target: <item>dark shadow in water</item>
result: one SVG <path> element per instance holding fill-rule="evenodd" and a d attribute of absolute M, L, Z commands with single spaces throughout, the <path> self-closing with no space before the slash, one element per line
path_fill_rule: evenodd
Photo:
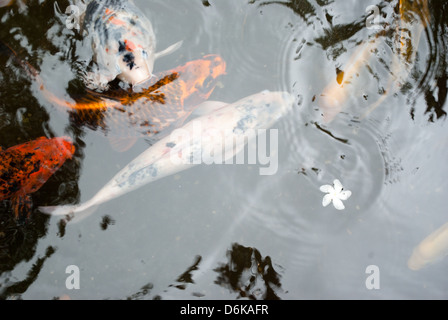
<path fill-rule="evenodd" d="M 195 256 L 195 261 L 192 266 L 191 266 L 181 275 L 175 281 L 181 284 L 171 285 L 168 287 L 175 287 L 178 289 L 183 290 L 185 289 L 187 284 L 192 284 L 194 283 L 193 278 L 193 272 L 199 269 L 198 267 L 203 257 L 199 256 Z"/>
<path fill-rule="evenodd" d="M 257 4 L 261 7 L 263 6 L 275 4 L 284 6 L 289 8 L 295 13 L 302 18 L 307 25 L 312 25 L 314 22 L 312 18 L 316 17 L 316 11 L 313 5 L 309 1 L 305 0 L 278 1 L 252 0 L 248 2 L 252 4 Z M 317 1 L 323 4 L 326 4 L 330 1 Z"/>
<path fill-rule="evenodd" d="M 2 24 L 0 31 L 0 39 L 8 46 L 0 45 L 0 129 L 1 145 L 4 149 L 44 136 L 50 138 L 56 136 L 49 124 L 50 117 L 45 108 L 41 106 L 33 95 L 31 88 L 32 80 L 15 57 L 11 55 L 10 48 L 21 58 L 34 65 L 40 66 L 41 57 L 45 54 L 56 54 L 59 50 L 47 37 L 47 31 L 56 23 L 53 6 L 53 1 L 27 1 L 27 6 L 19 9 L 15 4 L 5 8 L 0 8 L 0 17 Z M 84 145 L 82 139 L 83 132 L 74 127 L 68 127 L 64 134 L 71 137 L 76 150 L 72 159 L 67 160 L 59 170 L 55 172 L 41 188 L 30 195 L 32 200 L 32 211 L 27 219 L 21 220 L 16 220 L 12 211 L 10 200 L 0 201 L 0 273 L 3 277 L 0 287 L 0 299 L 19 298 L 36 279 L 46 260 L 55 252 L 55 248 L 48 246 L 44 257 L 37 258 L 25 279 L 13 282 L 7 279 L 8 272 L 14 269 L 18 263 L 31 261 L 36 254 L 36 249 L 39 239 L 45 236 L 47 232 L 49 217 L 39 212 L 36 208 L 40 205 L 56 204 L 79 201 L 78 181 L 81 164 L 84 157 L 83 151 Z"/>
<path fill-rule="evenodd" d="M 153 289 L 153 284 L 151 283 L 149 283 L 141 287 L 141 289 L 137 292 L 127 297 L 126 296 L 126 300 L 139 300 L 144 298 L 149 295 L 151 290 Z M 160 296 L 156 296 L 152 299 L 156 300 L 160 300 Z"/>
<path fill-rule="evenodd" d="M 399 93 L 406 97 L 410 106 L 410 118 L 415 119 L 417 97 L 422 96 L 426 104 L 425 109 L 417 112 L 427 115 L 428 122 L 432 123 L 440 119 L 445 119 L 447 114 L 445 109 L 448 89 L 448 65 L 446 36 L 448 29 L 448 17 L 447 12 L 448 2 L 436 0 L 402 0 L 404 10 L 414 11 L 406 14 L 420 15 L 421 21 L 430 21 L 423 36 L 429 47 L 429 53 L 426 57 L 417 52 L 417 58 L 425 61 L 426 67 L 420 68 L 416 65 L 410 73 L 408 79 L 403 85 Z M 281 5 L 290 9 L 308 25 L 316 21 L 322 24 L 322 34 L 316 34 L 313 41 L 322 47 L 328 57 L 334 60 L 341 54 L 347 50 L 343 45 L 345 40 L 355 40 L 359 45 L 362 41 L 353 37 L 360 31 L 366 29 L 366 20 L 370 13 L 364 14 L 351 23 L 334 25 L 332 17 L 328 14 L 330 7 L 338 5 L 337 1 L 317 1 L 317 5 L 325 12 L 325 16 L 317 11 L 309 1 L 303 0 L 267 1 L 263 0 L 253 0 L 249 2 L 260 6 L 273 5 Z M 393 39 L 396 35 L 396 28 L 388 23 L 397 23 L 396 20 L 385 24 L 388 31 L 379 31 L 376 36 L 387 44 L 394 43 Z M 382 15 L 383 8 L 392 6 L 396 16 L 400 16 L 399 1 L 387 0 L 379 3 L 367 3 L 366 7 L 372 4 L 376 4 Z M 430 17 L 421 17 L 425 14 L 423 8 L 427 2 Z M 314 45 L 311 41 L 308 45 Z M 385 66 L 388 70 L 390 66 Z"/>
<path fill-rule="evenodd" d="M 11 299 L 15 299 L 13 300 L 21 299 L 21 296 L 37 278 L 46 260 L 47 259 L 52 256 L 56 249 L 50 246 L 46 250 L 45 256 L 41 258 L 37 258 L 36 262 L 33 265 L 24 280 L 12 283 L 12 284 L 7 283 L 7 287 L 3 288 L 4 284 L 0 288 L 0 300 Z"/>
<path fill-rule="evenodd" d="M 258 250 L 251 247 L 247 247 L 234 243 L 231 248 L 227 253 L 228 263 L 220 264 L 213 271 L 217 272 L 218 276 L 214 283 L 238 294 L 237 299 L 242 298 L 246 298 L 252 300 L 281 300 L 277 293 L 281 289 L 280 274 L 276 272 L 269 256 L 263 258 Z M 194 263 L 183 273 L 176 279 L 176 283 L 168 286 L 170 288 L 175 288 L 181 290 L 185 290 L 187 286 L 195 284 L 194 277 L 195 272 L 200 269 L 200 264 L 203 258 L 199 255 L 194 258 Z M 153 285 L 149 283 L 145 285 L 136 293 L 126 297 L 127 300 L 150 299 L 159 300 L 164 298 L 160 295 L 156 295 L 151 298 L 150 295 Z M 204 297 L 203 293 L 193 292 L 192 295 L 199 298 Z"/>
<path fill-rule="evenodd" d="M 246 247 L 235 243 L 227 253 L 228 261 L 226 264 L 222 264 L 217 268 L 213 270 L 219 274 L 215 283 L 239 294 L 237 298 L 246 298 L 254 300 L 262 299 L 269 300 L 279 300 L 280 298 L 275 292 L 281 289 L 280 275 L 275 270 L 272 264 L 271 258 L 267 255 L 264 259 L 256 248 Z"/>
<path fill-rule="evenodd" d="M 318 123 L 314 122 L 315 127 L 324 133 L 330 136 L 334 139 L 342 143 L 350 145 L 349 140 L 347 139 L 342 138 L 334 136 L 334 134 L 329 131 L 330 130 L 325 129 L 321 126 Z"/>
<path fill-rule="evenodd" d="M 430 45 L 430 55 L 428 59 L 426 70 L 419 85 L 420 89 L 423 93 L 427 106 L 425 112 L 428 116 L 428 121 L 433 122 L 439 119 L 446 118 L 447 114 L 444 109 L 447 100 L 448 82 L 448 57 L 447 53 L 448 45 L 447 41 L 448 27 L 448 2 L 444 1 L 430 1 L 429 6 L 431 14 L 431 23 L 427 32 L 432 33 L 432 38 L 435 43 L 428 41 Z M 411 110 L 411 117 L 414 117 L 414 106 Z"/>
<path fill-rule="evenodd" d="M 102 217 L 102 222 L 101 220 L 100 226 L 102 230 L 107 230 L 107 229 L 110 225 L 114 225 L 115 224 L 115 220 L 110 217 L 109 215 L 106 215 Z"/>

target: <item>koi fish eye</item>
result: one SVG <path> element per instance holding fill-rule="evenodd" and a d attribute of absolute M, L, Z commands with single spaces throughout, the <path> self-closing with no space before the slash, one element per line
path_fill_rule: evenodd
<path fill-rule="evenodd" d="M 146 50 L 142 50 L 141 53 L 142 53 L 142 57 L 145 59 L 149 58 L 148 57 L 148 52 L 147 54 Z"/>

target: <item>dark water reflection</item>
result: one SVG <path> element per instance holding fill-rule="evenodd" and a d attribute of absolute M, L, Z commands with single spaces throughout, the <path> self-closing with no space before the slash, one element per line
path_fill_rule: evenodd
<path fill-rule="evenodd" d="M 288 90 L 298 98 L 293 112 L 276 124 L 279 134 L 278 148 L 279 170 L 274 176 L 259 176 L 257 165 L 219 166 L 201 166 L 161 180 L 99 207 L 94 215 L 78 224 L 65 226 L 34 209 L 28 222 L 15 222 L 8 200 L 0 204 L 0 298 L 5 299 L 56 299 L 68 296 L 72 299 L 264 299 L 340 298 L 345 299 L 447 298 L 446 259 L 419 271 L 408 270 L 406 263 L 414 247 L 425 237 L 447 221 L 444 195 L 448 187 L 446 163 L 448 134 L 445 127 L 447 96 L 447 4 L 443 1 L 428 1 L 430 21 L 418 42 L 411 42 L 416 58 L 398 71 L 392 67 L 398 51 L 393 27 L 399 20 L 398 1 L 276 1 L 256 0 L 208 1 L 134 1 L 151 18 L 160 50 L 179 40 L 185 41 L 180 50 L 155 62 L 155 71 L 167 70 L 208 53 L 220 54 L 227 62 L 227 74 L 209 99 L 231 102 L 260 90 Z M 5 148 L 42 136 L 70 135 L 75 143 L 76 153 L 32 198 L 34 205 L 74 204 L 90 198 L 119 170 L 149 146 L 141 140 L 126 153 L 113 151 L 103 133 L 70 121 L 69 115 L 46 100 L 35 83 L 5 49 L 0 53 L 0 145 Z M 91 52 L 77 32 L 65 27 L 67 1 L 29 1 L 25 7 L 15 4 L 0 9 L 0 39 L 39 71 L 51 92 L 68 99 L 83 90 L 80 76 Z M 348 88 L 352 88 L 341 112 L 329 123 L 323 122 L 320 98 L 327 85 L 335 82 L 355 50 L 362 47 L 368 39 L 377 39 L 378 46 L 358 69 Z M 321 185 L 330 184 L 338 178 L 352 193 L 343 212 L 322 205 Z M 366 7 L 376 5 L 381 13 L 381 25 L 389 27 L 386 31 L 366 28 Z M 67 265 L 78 265 L 81 273 L 81 290 L 68 290 L 65 285 Z M 366 268 L 375 264 L 381 269 L 381 290 L 366 290 Z"/>

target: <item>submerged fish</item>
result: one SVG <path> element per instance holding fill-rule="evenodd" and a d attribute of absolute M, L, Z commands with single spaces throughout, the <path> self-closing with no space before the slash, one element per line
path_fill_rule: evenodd
<path fill-rule="evenodd" d="M 392 62 L 389 68 L 390 76 L 389 81 L 385 89 L 385 93 L 376 102 L 369 106 L 368 110 L 364 113 L 363 118 L 377 107 L 389 96 L 397 92 L 408 77 L 414 64 L 418 47 L 422 33 L 429 22 L 430 16 L 428 8 L 427 0 L 417 0 L 413 1 L 405 0 L 399 0 L 399 11 L 400 19 L 395 26 L 395 37 L 392 43 Z M 384 31 L 380 31 L 373 39 L 363 43 L 353 54 L 348 61 L 342 71 L 337 74 L 337 80 L 325 87 L 319 98 L 319 106 L 323 113 L 323 120 L 327 123 L 331 122 L 342 110 L 353 93 L 354 88 L 352 84 L 363 66 L 367 66 L 373 54 L 377 51 L 379 46 L 383 43 L 381 39 L 384 37 Z"/>
<path fill-rule="evenodd" d="M 151 78 L 155 59 L 172 52 L 181 46 L 181 41 L 156 54 L 156 39 L 151 22 L 135 4 L 132 0 L 95 0 L 88 3 L 85 13 L 81 19 L 82 29 L 87 31 L 88 39 L 91 43 L 94 54 L 93 61 L 95 65 L 94 71 L 90 72 L 85 78 L 88 88 L 105 90 L 109 82 L 117 78 L 133 85 L 137 85 Z"/>
<path fill-rule="evenodd" d="M 43 97 L 58 108 L 68 111 L 74 122 L 81 125 L 85 124 L 95 130 L 99 128 L 110 138 L 111 144 L 117 149 L 123 152 L 123 148 L 118 145 L 122 138 L 129 149 L 138 138 L 151 138 L 155 135 L 174 125 L 178 126 L 187 118 L 197 105 L 208 99 L 218 83 L 221 76 L 226 74 L 226 63 L 219 55 L 210 54 L 167 71 L 160 72 L 145 83 L 145 87 L 136 92 L 123 90 L 108 91 L 100 93 L 89 90 L 86 94 L 69 101 L 57 96 L 47 89 L 43 80 L 36 69 L 18 56 L 9 46 L 0 41 L 0 51 L 12 57 L 36 83 Z"/>
<path fill-rule="evenodd" d="M 129 148 L 137 138 L 143 137 L 149 139 L 159 136 L 170 127 L 181 125 L 197 105 L 207 100 L 215 88 L 221 76 L 225 74 L 226 63 L 219 55 L 208 55 L 200 59 L 188 62 L 184 65 L 158 74 L 149 81 L 148 88 L 136 93 L 130 93 L 125 91 L 117 92 L 112 96 L 96 96 L 88 95 L 82 98 L 75 103 L 68 103 L 47 92 L 47 98 L 60 106 L 69 108 L 72 119 L 81 124 L 87 124 L 94 129 L 99 128 L 109 137 L 113 145 L 120 139 L 127 139 Z"/>
<path fill-rule="evenodd" d="M 211 112 L 191 120 L 180 129 L 183 134 L 176 134 L 176 130 L 170 135 L 160 140 L 133 160 L 110 180 L 94 197 L 82 204 L 72 206 L 38 207 L 41 212 L 56 215 L 70 215 L 69 220 L 73 218 L 80 219 L 90 214 L 95 207 L 105 202 L 123 195 L 154 181 L 192 167 L 196 164 L 188 161 L 180 161 L 179 157 L 189 159 L 209 150 L 213 149 L 213 139 L 209 139 L 210 134 L 218 134 L 225 146 L 230 142 L 233 148 L 225 151 L 225 161 L 231 158 L 240 152 L 248 141 L 245 137 L 251 130 L 268 129 L 282 116 L 286 114 L 292 107 L 294 99 L 289 93 L 263 91 L 263 92 L 249 96 L 231 104 L 226 104 L 222 102 L 211 103 L 207 102 L 207 107 Z"/>
<path fill-rule="evenodd" d="M 348 99 L 353 93 L 353 87 L 350 85 L 356 75 L 362 66 L 366 65 L 372 54 L 379 44 L 379 41 L 369 41 L 359 48 L 356 51 L 350 58 L 346 65 L 345 71 L 340 71 L 335 82 L 334 82 L 325 87 L 319 98 L 319 106 L 323 113 L 323 118 L 324 122 L 328 123 L 332 121 L 336 115 L 340 113 Z"/>
<path fill-rule="evenodd" d="M 408 265 L 409 269 L 414 270 L 418 270 L 441 259 L 447 255 L 448 255 L 448 223 L 446 223 L 426 237 L 419 245 L 415 247 L 411 256 L 408 261 Z"/>
<path fill-rule="evenodd" d="M 42 95 L 45 99 L 59 108 L 68 111 L 73 120 L 80 125 L 85 124 L 95 130 L 99 128 L 110 138 L 111 144 L 117 149 L 123 152 L 123 148 L 118 145 L 124 141 L 129 149 L 137 139 L 142 137 L 149 138 L 172 126 L 182 124 L 198 104 L 208 99 L 218 83 L 219 78 L 226 73 L 226 62 L 218 55 L 210 54 L 167 71 L 160 72 L 145 83 L 145 87 L 138 92 L 122 90 L 108 91 L 100 93 L 89 90 L 86 94 L 76 98 L 76 101 L 69 101 L 57 96 L 47 89 L 42 78 L 34 67 L 18 57 L 14 51 L 4 43 L 0 41 L 0 50 L 10 56 L 35 80 Z"/>
<path fill-rule="evenodd" d="M 68 159 L 72 158 L 75 151 L 74 146 L 69 138 L 63 137 L 49 139 L 45 137 L 41 137 L 35 140 L 11 147 L 5 150 L 0 150 L 0 201 L 7 199 L 11 199 L 12 203 L 12 208 L 17 219 L 23 211 L 29 213 L 31 206 L 30 194 L 38 190 L 64 163 Z"/>

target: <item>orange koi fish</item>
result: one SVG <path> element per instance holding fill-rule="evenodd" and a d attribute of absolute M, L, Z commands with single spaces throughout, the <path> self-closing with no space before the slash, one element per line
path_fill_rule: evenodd
<path fill-rule="evenodd" d="M 43 184 L 63 165 L 66 160 L 72 158 L 75 148 L 69 137 L 62 137 L 49 139 L 45 137 L 41 137 L 35 140 L 11 147 L 5 150 L 0 150 L 0 201 L 11 198 L 13 211 L 17 219 L 21 213 L 25 212 L 29 215 L 31 204 L 30 194 L 40 189 Z"/>
<path fill-rule="evenodd" d="M 41 87 L 48 100 L 70 111 L 71 116 L 75 123 L 86 124 L 94 129 L 99 128 L 110 137 L 112 145 L 117 145 L 120 139 L 126 139 L 126 146 L 130 147 L 139 138 L 144 137 L 150 139 L 164 132 L 170 127 L 182 124 L 193 111 L 196 106 L 208 99 L 216 86 L 221 75 L 225 74 L 226 62 L 218 55 L 206 55 L 201 59 L 195 60 L 165 72 L 161 72 L 151 79 L 141 92 L 128 92 L 124 90 L 107 93 L 98 93 L 92 92 L 80 99 L 75 103 L 71 103 L 58 98 Z M 116 148 L 123 151 L 121 147 Z"/>
<path fill-rule="evenodd" d="M 218 83 L 219 78 L 226 73 L 226 63 L 219 55 L 211 54 L 164 72 L 160 72 L 146 82 L 144 88 L 139 92 L 131 92 L 123 90 L 108 91 L 101 93 L 87 89 L 87 94 L 73 101 L 68 101 L 57 96 L 48 90 L 38 72 L 30 65 L 17 57 L 16 53 L 4 43 L 0 42 L 0 48 L 9 53 L 37 83 L 44 98 L 61 109 L 68 111 L 75 123 L 84 124 L 95 130 L 99 128 L 110 138 L 111 144 L 121 151 L 126 150 L 119 146 L 125 144 L 129 149 L 137 139 L 143 137 L 150 138 L 155 135 L 174 125 L 180 125 L 189 116 L 196 106 L 208 99 Z"/>

